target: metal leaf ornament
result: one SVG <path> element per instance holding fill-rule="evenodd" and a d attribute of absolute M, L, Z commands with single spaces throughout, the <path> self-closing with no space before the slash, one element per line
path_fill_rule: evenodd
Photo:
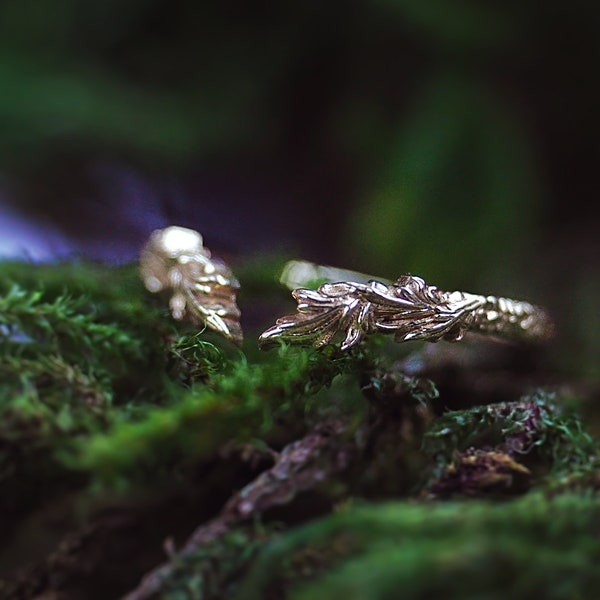
<path fill-rule="evenodd" d="M 376 332 L 394 334 L 395 341 L 424 340 L 434 342 L 440 340 L 459 341 L 468 330 L 517 341 L 544 341 L 552 335 L 552 327 L 548 315 L 541 309 L 526 302 L 460 292 L 446 292 L 428 284 L 420 277 L 405 275 L 390 285 L 373 279 L 365 283 L 344 282 L 323 284 L 316 291 L 303 288 L 291 292 L 298 304 L 296 314 L 282 317 L 259 337 L 259 345 L 263 349 L 276 345 L 279 341 L 312 345 L 317 348 L 340 340 L 340 349 L 345 350 L 359 343 L 365 336 Z"/>
<path fill-rule="evenodd" d="M 210 251 L 204 247 L 202 235 L 193 230 L 176 226 L 154 231 L 140 253 L 140 273 L 145 286 L 151 292 L 156 293 L 166 290 L 171 292 L 169 304 L 172 316 L 178 320 L 186 319 L 195 324 L 202 324 L 240 345 L 243 339 L 240 321 L 240 311 L 236 302 L 236 293 L 240 286 L 229 267 L 221 260 L 211 257 Z"/>

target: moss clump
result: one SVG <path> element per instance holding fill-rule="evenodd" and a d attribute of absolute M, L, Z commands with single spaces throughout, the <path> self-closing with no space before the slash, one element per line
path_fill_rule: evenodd
<path fill-rule="evenodd" d="M 212 377 L 209 385 L 196 385 L 180 392 L 177 402 L 147 411 L 143 417 L 134 421 L 115 424 L 108 432 L 93 436 L 80 445 L 81 454 L 73 465 L 95 473 L 106 483 L 114 483 L 121 479 L 134 477 L 138 466 L 149 464 L 154 471 L 151 478 L 156 479 L 156 469 L 176 462 L 180 467 L 203 458 L 213 458 L 219 449 L 232 440 L 242 443 L 258 439 L 276 445 L 302 435 L 312 423 L 316 423 L 327 414 L 333 412 L 361 414 L 365 406 L 358 395 L 340 396 L 334 404 L 327 404 L 317 392 L 331 385 L 335 377 L 353 369 L 354 360 L 349 356 L 331 357 L 306 349 L 282 348 L 276 359 L 259 364 L 250 364 L 242 357 L 239 361 L 228 364 L 224 372 Z"/>
<path fill-rule="evenodd" d="M 568 472 L 572 478 L 577 473 L 584 473 L 599 466 L 600 454 L 597 442 L 583 430 L 582 424 L 575 412 L 566 408 L 554 391 L 539 390 L 515 402 L 493 404 L 449 412 L 437 419 L 424 437 L 423 451 L 430 457 L 434 470 L 433 481 L 429 483 L 429 490 L 435 493 L 467 493 L 471 486 L 478 487 L 477 479 L 483 479 L 504 473 L 504 482 L 509 489 L 515 482 L 517 489 L 522 489 L 524 475 L 534 477 L 542 484 L 551 485 L 556 478 L 563 477 Z M 452 479 L 456 485 L 455 489 L 448 485 Z M 459 479 L 464 487 L 462 491 Z"/>
<path fill-rule="evenodd" d="M 433 597 L 456 598 L 586 598 L 600 583 L 600 571 L 596 568 L 600 555 L 600 500 L 597 496 L 565 495 L 551 499 L 536 493 L 515 501 L 497 504 L 479 501 L 438 503 L 395 502 L 379 505 L 350 507 L 284 535 L 269 544 L 259 555 L 234 600 L 256 600 L 273 597 L 301 600 L 312 598 L 346 598 L 350 600 L 380 600 L 401 596 L 406 599 Z M 306 570 L 301 566 L 306 556 L 322 556 L 322 563 Z"/>
<path fill-rule="evenodd" d="M 0 299 L 0 476 L 4 490 L 0 504 L 2 509 L 21 508 L 44 499 L 35 490 L 37 483 L 50 492 L 50 483 L 61 462 L 58 455 L 69 450 L 77 440 L 107 427 L 116 417 L 125 418 L 134 400 L 133 390 L 139 389 L 129 371 L 139 372 L 162 361 L 162 353 L 148 353 L 139 337 L 115 323 L 104 320 L 87 297 L 61 295 L 47 299 L 41 290 L 27 290 L 14 285 Z M 146 401 L 158 401 L 162 391 L 158 381 L 152 380 L 153 396 Z"/>
<path fill-rule="evenodd" d="M 223 366 L 221 351 L 208 341 L 198 339 L 185 326 L 175 327 L 167 312 L 145 294 L 134 267 L 115 269 L 93 265 L 19 266 L 9 263 L 2 265 L 3 274 L 0 297 L 0 479 L 3 490 L 0 509 L 15 517 L 42 505 L 61 492 L 79 488 L 94 477 L 92 473 L 72 468 L 81 448 L 91 437 L 110 430 L 118 424 L 141 420 L 148 409 L 171 404 L 186 381 L 211 376 Z M 6 528 L 12 528 L 16 522 L 13 518 L 5 520 Z"/>

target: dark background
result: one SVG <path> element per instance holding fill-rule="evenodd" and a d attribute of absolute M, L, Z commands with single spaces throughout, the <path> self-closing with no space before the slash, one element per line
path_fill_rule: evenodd
<path fill-rule="evenodd" d="M 565 369 L 574 375 L 597 378 L 600 346 L 597 201 L 600 10 L 594 2 L 489 2 L 397 0 L 306 2 L 212 2 L 137 0 L 108 0 L 98 3 L 69 0 L 4 0 L 0 5 L 0 254 L 34 260 L 87 258 L 117 262 L 132 262 L 152 229 L 176 223 L 201 230 L 208 247 L 232 261 L 279 253 L 360 270 L 389 279 L 410 271 L 443 288 L 521 297 L 551 307 L 560 325 L 559 347 Z"/>

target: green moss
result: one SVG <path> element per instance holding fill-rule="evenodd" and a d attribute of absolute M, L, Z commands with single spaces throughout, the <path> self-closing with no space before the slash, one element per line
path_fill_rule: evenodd
<path fill-rule="evenodd" d="M 360 413 L 364 411 L 364 403 L 358 394 L 336 394 L 334 390 L 329 398 L 319 395 L 319 391 L 329 388 L 337 377 L 352 370 L 354 362 L 350 355 L 331 358 L 314 350 L 283 347 L 277 355 L 261 364 L 250 364 L 242 357 L 236 362 L 229 363 L 224 372 L 213 376 L 209 385 L 195 385 L 178 395 L 177 401 L 165 407 L 149 410 L 142 419 L 115 424 L 107 433 L 95 436 L 81 444 L 81 456 L 75 460 L 74 465 L 97 473 L 105 483 L 116 483 L 120 478 L 133 476 L 138 465 L 184 464 L 210 457 L 228 441 L 249 442 L 254 439 L 277 440 L 279 432 L 287 442 L 304 433 L 310 425 L 332 411 L 342 414 Z M 343 387 L 343 380 L 336 382 Z"/>
<path fill-rule="evenodd" d="M 416 503 L 396 502 L 382 505 L 350 507 L 291 532 L 272 542 L 262 551 L 235 598 L 247 600 L 268 598 L 271 590 L 278 590 L 277 598 L 338 598 L 374 600 L 402 597 L 407 599 L 432 597 L 457 598 L 565 598 L 586 597 L 600 582 L 600 573 L 596 567 L 600 554 L 600 501 L 597 496 L 566 495 L 549 499 L 540 494 L 533 494 L 520 500 L 499 504 L 483 502 Z M 303 569 L 297 569 L 298 557 L 304 556 L 314 547 L 326 557 L 322 569 L 311 569 L 308 580 Z M 331 552 L 323 552 L 327 545 L 333 548 Z M 347 551 L 339 546 L 342 541 Z"/>
<path fill-rule="evenodd" d="M 118 423 L 139 420 L 150 407 L 169 404 L 178 393 L 175 388 L 182 385 L 181 379 L 209 377 L 222 367 L 221 355 L 207 342 L 191 338 L 185 326 L 176 328 L 165 311 L 143 292 L 135 268 L 112 269 L 95 265 L 21 266 L 20 271 L 8 262 L 2 265 L 3 275 L 0 298 L 0 480 L 4 486 L 0 508 L 22 511 L 42 503 L 65 486 L 80 485 L 89 475 L 69 469 L 81 443 L 100 432 L 108 431 Z"/>

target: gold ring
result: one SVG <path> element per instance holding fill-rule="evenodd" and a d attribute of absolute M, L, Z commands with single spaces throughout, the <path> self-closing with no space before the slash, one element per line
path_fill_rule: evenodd
<path fill-rule="evenodd" d="M 153 293 L 169 290 L 171 294 L 169 304 L 172 316 L 178 320 L 186 319 L 195 324 L 201 324 L 223 335 L 237 344 L 241 344 L 243 337 L 240 321 L 240 311 L 236 302 L 236 293 L 240 286 L 229 267 L 222 261 L 211 256 L 211 252 L 204 246 L 201 234 L 191 229 L 175 226 L 153 231 L 140 254 L 140 273 L 146 288 Z"/>
<path fill-rule="evenodd" d="M 528 302 L 493 296 L 486 296 L 457 291 L 447 292 L 427 284 L 422 278 L 410 275 L 404 275 L 394 282 L 376 280 L 327 282 L 320 285 L 317 290 L 302 288 L 293 289 L 292 294 L 298 305 L 296 314 L 282 317 L 259 337 L 259 348 L 266 349 L 282 342 L 320 347 L 332 343 L 339 343 L 341 349 L 346 350 L 358 344 L 365 336 L 375 333 L 393 334 L 396 341 L 422 340 L 432 342 L 441 340 L 458 341 L 469 331 L 515 342 L 537 343 L 549 340 L 554 335 L 554 326 L 548 313 L 543 309 Z M 326 266 L 321 272 L 316 266 L 311 275 L 330 277 L 336 270 Z M 284 271 L 283 281 L 287 284 L 294 278 L 289 264 Z M 295 261 L 296 267 L 304 265 L 307 269 L 311 264 Z M 365 279 L 360 273 L 356 279 Z"/>

